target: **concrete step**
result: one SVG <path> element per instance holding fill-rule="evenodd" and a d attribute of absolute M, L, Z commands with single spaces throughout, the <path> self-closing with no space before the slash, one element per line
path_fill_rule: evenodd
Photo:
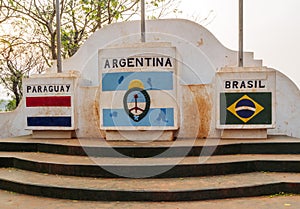
<path fill-rule="evenodd" d="M 93 156 L 96 157 L 122 157 L 127 156 L 136 158 L 159 157 L 203 156 L 220 155 L 251 154 L 300 154 L 300 140 L 295 138 L 279 136 L 274 136 L 268 139 L 262 140 L 225 140 L 215 139 L 197 140 L 183 139 L 172 142 L 107 142 L 102 139 L 53 139 L 49 140 L 43 139 L 33 139 L 28 136 L 27 137 L 23 137 L 8 139 L 1 139 L 0 144 L 0 151 L 17 152 L 37 152 L 52 153 L 68 155 Z"/>
<path fill-rule="evenodd" d="M 120 177 L 139 178 L 164 178 L 208 176 L 243 173 L 266 171 L 267 172 L 300 172 L 300 167 L 298 166 L 300 162 L 300 155 L 236 155 L 214 156 L 198 156 L 163 158 L 137 158 L 125 157 L 121 158 L 76 156 L 68 155 L 62 155 L 45 153 L 19 152 L 0 152 L 0 167 L 12 167 L 25 170 L 53 174 L 76 176 L 95 177 L 116 178 Z"/>
<path fill-rule="evenodd" d="M 289 193 L 300 193 L 300 175 L 291 173 L 271 173 L 259 172 L 235 175 L 227 175 L 204 177 L 182 178 L 160 179 L 131 179 L 117 178 L 113 179 L 101 178 L 94 178 L 67 176 L 44 174 L 27 171 L 11 168 L 0 168 L 0 189 L 21 193 L 39 196 L 78 200 L 119 201 L 184 201 L 199 200 L 216 199 L 238 197 L 245 197 L 265 195 L 270 195 L 282 192 Z"/>
<path fill-rule="evenodd" d="M 17 138 L 0 140 L 0 189 L 33 195 L 80 200 L 125 201 L 183 201 L 267 195 L 283 192 L 288 193 L 300 193 L 300 140 L 288 137 L 275 137 L 265 140 L 221 140 L 217 139 L 197 140 L 177 140 L 173 142 L 112 142 L 108 143 L 104 140 L 90 139 L 60 139 L 56 140 L 32 139 L 28 136 Z"/>
<path fill-rule="evenodd" d="M 128 202 L 120 201 L 81 201 L 64 199 L 40 197 L 17 193 L 4 190 L 0 190 L 1 209 L 41 209 L 39 208 L 48 209 L 130 209 L 134 208 L 139 209 L 239 209 L 244 208 L 251 209 L 255 208 L 260 209 L 284 209 L 282 208 L 291 209 L 299 209 L 300 195 L 290 194 L 280 194 L 264 196 L 254 197 L 237 198 L 213 200 L 195 201 L 167 202 L 148 202 L 126 201 Z"/>

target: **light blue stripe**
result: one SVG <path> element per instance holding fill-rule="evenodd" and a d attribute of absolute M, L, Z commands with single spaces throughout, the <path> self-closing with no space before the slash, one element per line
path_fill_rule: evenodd
<path fill-rule="evenodd" d="M 170 127 L 174 126 L 174 109 L 172 108 L 151 108 L 148 113 L 143 119 L 138 122 L 133 121 L 127 114 L 124 109 L 103 109 L 103 126 L 105 127 L 126 126 L 163 126 Z"/>
<path fill-rule="evenodd" d="M 165 71 L 167 72 L 125 72 L 107 73 L 103 73 L 102 76 L 102 91 L 109 91 L 128 90 L 129 83 L 133 80 L 137 79 L 141 81 L 143 83 L 145 91 L 146 90 L 173 90 L 173 72 L 169 71 Z"/>

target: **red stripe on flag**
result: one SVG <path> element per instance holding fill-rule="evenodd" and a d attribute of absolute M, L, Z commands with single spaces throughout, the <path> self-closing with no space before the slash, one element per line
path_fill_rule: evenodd
<path fill-rule="evenodd" d="M 46 107 L 44 106 L 53 107 L 71 107 L 71 96 L 47 96 L 43 97 L 26 97 L 26 107 Z"/>

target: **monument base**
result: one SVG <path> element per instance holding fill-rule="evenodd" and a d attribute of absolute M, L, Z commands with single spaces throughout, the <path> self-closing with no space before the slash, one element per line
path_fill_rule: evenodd
<path fill-rule="evenodd" d="M 174 138 L 174 131 L 156 131 L 150 130 L 152 131 L 147 130 L 149 131 L 106 131 L 106 140 L 109 141 L 172 141 Z"/>
<path fill-rule="evenodd" d="M 224 139 L 266 139 L 267 137 L 267 129 L 242 129 L 244 130 L 238 129 L 225 129 L 222 131 L 221 138 Z"/>
<path fill-rule="evenodd" d="M 52 139 L 69 139 L 73 137 L 74 135 L 74 131 L 70 130 L 63 131 L 51 130 L 33 130 L 32 133 L 32 138 L 40 138 L 45 139 L 43 138 Z"/>

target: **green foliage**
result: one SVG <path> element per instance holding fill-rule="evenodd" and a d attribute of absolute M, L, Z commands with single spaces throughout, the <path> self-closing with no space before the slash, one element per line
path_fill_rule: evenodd
<path fill-rule="evenodd" d="M 0 100 L 0 112 L 3 111 L 11 111 L 15 110 L 17 106 L 16 103 L 16 99 L 7 100 L 1 99 Z"/>
<path fill-rule="evenodd" d="M 17 106 L 16 101 L 16 99 L 11 99 L 13 100 L 10 100 L 6 106 L 6 111 L 11 111 L 15 110 Z"/>
<path fill-rule="evenodd" d="M 279 192 L 279 193 L 272 195 L 268 196 L 271 198 L 283 196 L 289 197 L 287 196 L 295 196 L 296 194 L 291 193 Z"/>

